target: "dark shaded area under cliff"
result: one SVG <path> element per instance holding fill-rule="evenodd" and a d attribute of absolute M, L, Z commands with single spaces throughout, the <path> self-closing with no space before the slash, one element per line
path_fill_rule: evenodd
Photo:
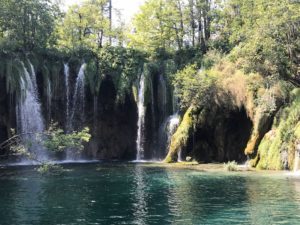
<path fill-rule="evenodd" d="M 195 128 L 195 131 L 190 136 L 186 147 L 182 153 L 183 159 L 186 156 L 191 156 L 199 162 L 225 162 L 234 160 L 240 163 L 244 163 L 247 159 L 244 150 L 251 135 L 252 127 L 253 126 L 251 121 L 248 117 L 244 108 L 233 110 L 219 108 L 214 111 L 214 110 L 207 116 L 205 124 Z"/>

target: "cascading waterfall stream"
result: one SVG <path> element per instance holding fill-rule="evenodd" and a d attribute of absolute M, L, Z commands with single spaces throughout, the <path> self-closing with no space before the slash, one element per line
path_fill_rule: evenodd
<path fill-rule="evenodd" d="M 142 74 L 140 79 L 138 95 L 138 103 L 137 101 L 138 107 L 138 127 L 136 145 L 137 149 L 137 153 L 136 160 L 138 161 L 143 159 L 144 155 L 144 140 L 143 142 L 144 136 L 143 134 L 144 132 L 145 114 L 144 97 L 145 82 L 145 78 L 143 74 Z"/>
<path fill-rule="evenodd" d="M 70 96 L 69 79 L 69 68 L 68 64 L 64 64 L 64 73 L 65 79 L 66 97 L 66 114 L 65 112 L 66 120 L 66 128 L 67 132 L 70 131 L 71 127 L 70 110 Z"/>
<path fill-rule="evenodd" d="M 167 147 L 166 151 L 168 151 L 171 141 L 171 139 L 173 135 L 176 131 L 179 125 L 180 119 L 180 117 L 177 112 L 176 114 L 173 115 L 169 117 L 168 121 L 167 134 Z M 181 152 L 179 152 L 178 155 L 178 160 L 181 161 L 182 161 L 181 158 Z M 167 155 L 167 152 L 166 153 Z"/>
<path fill-rule="evenodd" d="M 48 159 L 48 155 L 45 149 L 38 143 L 36 139 L 38 134 L 44 131 L 45 127 L 41 112 L 41 106 L 39 101 L 37 88 L 36 75 L 33 65 L 29 61 L 30 69 L 30 74 L 23 63 L 22 64 L 24 72 L 21 84 L 21 95 L 20 99 L 18 99 L 16 108 L 17 126 L 17 130 L 19 134 L 25 134 L 24 138 L 23 140 L 25 144 L 30 144 L 29 150 L 31 154 L 33 154 L 35 159 L 38 161 L 44 161 Z"/>
<path fill-rule="evenodd" d="M 68 132 L 69 131 L 70 132 L 77 129 L 81 129 L 85 118 L 84 104 L 85 98 L 84 80 L 85 76 L 85 73 L 86 63 L 82 64 L 78 73 L 77 79 L 76 82 L 75 90 L 72 101 L 72 107 L 71 111 L 68 112 L 69 116 L 70 117 L 66 120 L 71 122 L 69 122 Z M 77 156 L 75 152 L 71 149 L 67 151 L 66 158 L 68 160 L 73 160 L 77 159 Z"/>
<path fill-rule="evenodd" d="M 85 117 L 84 112 L 85 91 L 84 88 L 84 80 L 86 64 L 82 64 L 78 73 L 78 74 L 75 87 L 75 92 L 74 92 L 72 108 L 70 114 L 71 128 L 72 130 L 75 129 L 81 128 L 82 123 Z"/>
<path fill-rule="evenodd" d="M 160 104 L 161 112 L 161 116 L 163 120 L 166 119 L 167 115 L 166 110 L 167 112 L 167 87 L 165 79 L 162 74 L 161 76 L 160 74 L 159 78 L 160 94 L 161 103 L 160 101 L 161 106 Z"/>

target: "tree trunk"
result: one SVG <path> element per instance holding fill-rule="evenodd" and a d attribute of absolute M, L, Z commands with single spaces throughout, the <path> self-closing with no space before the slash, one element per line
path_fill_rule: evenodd
<path fill-rule="evenodd" d="M 109 44 L 112 45 L 112 33 L 111 35 L 112 31 L 112 0 L 109 0 L 109 28 L 110 32 L 109 37 Z"/>
<path fill-rule="evenodd" d="M 194 48 L 195 44 L 195 20 L 194 16 L 195 18 L 194 13 L 194 0 L 189 0 L 190 14 L 190 23 L 192 34 L 192 45 Z"/>

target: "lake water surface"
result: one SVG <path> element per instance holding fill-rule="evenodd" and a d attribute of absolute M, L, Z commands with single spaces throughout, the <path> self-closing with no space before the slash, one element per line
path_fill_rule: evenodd
<path fill-rule="evenodd" d="M 300 178 L 282 173 L 271 174 L 252 172 L 204 172 L 193 170 L 158 167 L 141 164 L 116 164 L 81 164 L 64 166 L 69 169 L 60 176 L 46 175 L 41 175 L 31 167 L 12 167 L 0 169 L 0 225 L 42 224 L 44 225 L 65 224 L 176 224 L 180 225 L 193 224 L 300 224 Z"/>

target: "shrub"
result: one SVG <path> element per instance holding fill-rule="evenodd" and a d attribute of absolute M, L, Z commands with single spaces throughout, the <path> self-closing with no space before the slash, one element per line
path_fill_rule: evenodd
<path fill-rule="evenodd" d="M 237 171 L 238 170 L 238 166 L 237 162 L 233 161 L 228 161 L 230 162 L 224 163 L 224 166 L 225 170 L 230 171 Z"/>

